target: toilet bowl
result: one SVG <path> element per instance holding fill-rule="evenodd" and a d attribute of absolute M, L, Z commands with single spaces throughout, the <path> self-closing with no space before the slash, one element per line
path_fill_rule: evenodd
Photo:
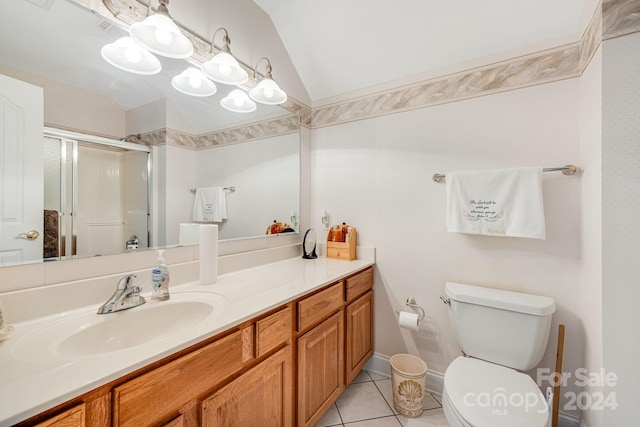
<path fill-rule="evenodd" d="M 472 358 L 460 356 L 451 363 L 445 374 L 442 404 L 446 419 L 451 427 L 549 427 L 551 418 L 546 400 L 532 378 L 513 369 Z"/>
<path fill-rule="evenodd" d="M 464 355 L 456 358 L 445 371 L 443 394 L 443 410 L 450 427 L 549 427 L 551 418 L 549 408 L 541 390 L 531 377 L 521 372 L 535 368 L 540 362 L 547 347 L 552 315 L 556 309 L 552 298 L 521 293 L 449 282 L 445 287 L 445 294 L 442 298 L 449 306 L 449 319 L 457 342 Z"/>

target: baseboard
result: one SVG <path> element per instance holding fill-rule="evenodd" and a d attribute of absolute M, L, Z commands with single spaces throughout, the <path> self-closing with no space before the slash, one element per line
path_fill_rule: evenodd
<path fill-rule="evenodd" d="M 366 370 L 381 375 L 390 377 L 391 371 L 389 357 L 376 353 L 372 357 L 367 363 L 364 368 Z M 444 385 L 444 374 L 439 372 L 428 370 L 425 388 L 431 393 L 441 397 Z M 558 423 L 559 427 L 584 427 L 584 424 L 582 423 L 580 418 L 561 412 L 559 412 Z"/>
<path fill-rule="evenodd" d="M 558 426 L 561 427 L 580 427 L 584 425 L 581 421 L 581 419 L 577 417 L 561 412 L 559 412 L 558 422 Z"/>

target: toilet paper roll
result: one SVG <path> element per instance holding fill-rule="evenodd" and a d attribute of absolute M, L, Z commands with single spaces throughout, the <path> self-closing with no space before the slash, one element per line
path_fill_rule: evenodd
<path fill-rule="evenodd" d="M 218 256 L 218 225 L 200 225 L 199 236 L 199 263 L 200 283 L 204 285 L 209 284 L 213 284 L 217 282 Z"/>
<path fill-rule="evenodd" d="M 414 331 L 418 331 L 419 327 L 419 316 L 415 313 L 401 311 L 399 314 L 399 324 L 401 328 L 409 329 Z"/>

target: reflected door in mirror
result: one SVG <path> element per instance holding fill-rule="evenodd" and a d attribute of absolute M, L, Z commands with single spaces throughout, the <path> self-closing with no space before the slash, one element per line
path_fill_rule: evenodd
<path fill-rule="evenodd" d="M 42 214 L 43 207 L 42 200 L 43 184 L 42 171 L 43 93 L 42 89 L 8 77 L 0 75 L 0 245 L 0 266 L 42 260 L 42 238 L 31 239 L 22 237 L 32 230 L 42 234 L 43 227 Z"/>

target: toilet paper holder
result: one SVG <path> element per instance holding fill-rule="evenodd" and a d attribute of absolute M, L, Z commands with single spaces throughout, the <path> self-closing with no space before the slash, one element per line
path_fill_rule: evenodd
<path fill-rule="evenodd" d="M 412 297 L 408 297 L 405 304 L 415 310 L 417 310 L 420 312 L 419 316 L 418 321 L 422 321 L 425 317 L 425 311 L 421 306 L 417 304 L 416 300 Z"/>

